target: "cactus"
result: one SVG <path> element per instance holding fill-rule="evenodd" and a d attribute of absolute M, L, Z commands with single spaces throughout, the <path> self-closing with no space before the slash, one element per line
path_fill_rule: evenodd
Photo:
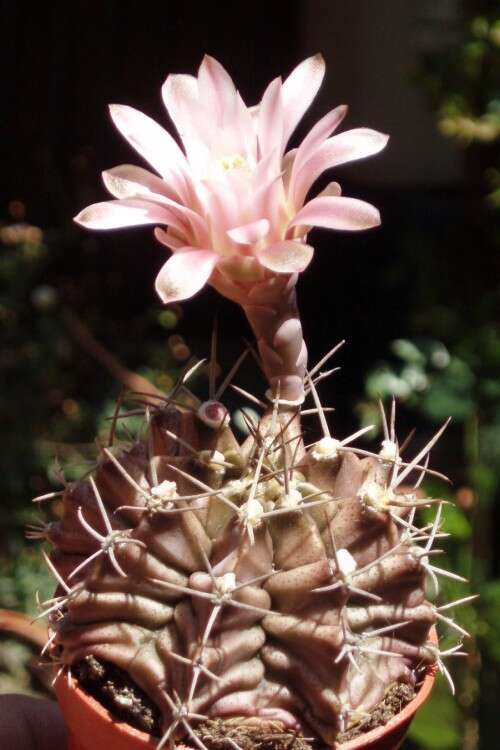
<path fill-rule="evenodd" d="M 245 415 L 248 436 L 241 445 L 232 431 L 223 396 L 244 354 L 219 386 L 216 382 L 215 343 L 212 347 L 208 401 L 184 400 L 194 368 L 186 372 L 170 394 L 144 402 L 142 435 L 126 448 L 111 444 L 100 447 L 95 472 L 62 490 L 62 518 L 31 533 L 49 541 L 55 550 L 45 558 L 59 585 L 53 599 L 46 603 L 51 633 L 45 649 L 66 673 L 89 656 L 123 670 L 161 716 L 162 733 L 158 748 L 181 738 L 205 748 L 195 728 L 206 719 L 248 717 L 318 737 L 329 744 L 378 706 L 393 683 L 415 686 L 428 665 L 435 663 L 451 681 L 443 657 L 461 653 L 458 646 L 443 652 L 429 642 L 429 629 L 440 620 L 464 636 L 466 632 L 437 606 L 425 600 L 428 579 L 438 589 L 438 577 L 456 575 L 431 564 L 435 541 L 440 537 L 442 502 L 421 496 L 417 490 L 429 469 L 429 454 L 447 424 L 409 461 L 396 438 L 394 401 L 388 418 L 381 405 L 384 438 L 378 454 L 353 446 L 366 428 L 342 439 L 333 436 L 317 390 L 325 365 L 338 346 L 309 371 L 295 295 L 295 284 L 313 252 L 304 241 L 311 225 L 358 230 L 378 224 L 377 210 L 358 200 L 342 197 L 337 183 L 302 207 L 309 186 L 323 168 L 378 151 L 386 139 L 364 128 L 327 138 L 346 112 L 340 107 L 324 117 L 295 152 L 282 156 L 286 140 L 320 84 L 324 66 L 317 56 L 301 64 L 283 84 L 273 82 L 262 99 L 256 124 L 257 157 L 242 149 L 227 111 L 242 130 L 254 127 L 226 72 L 212 58 L 205 58 L 197 81 L 181 75 L 167 78 L 163 95 L 182 135 L 188 159 L 165 131 L 129 108 L 113 107 L 113 118 L 122 132 L 162 174 L 162 179 L 139 168 L 120 167 L 105 173 L 105 182 L 118 200 L 85 209 L 76 220 L 93 228 L 110 228 L 121 224 L 166 223 L 170 228 L 155 235 L 175 252 L 157 277 L 157 290 L 165 302 L 190 296 L 207 281 L 243 308 L 256 335 L 262 367 L 269 385 L 265 400 L 248 396 L 263 409 L 259 422 Z M 211 104 L 221 127 L 210 138 L 221 137 L 230 156 L 217 155 L 218 177 L 197 182 L 192 163 L 200 158 L 194 135 L 203 107 Z M 323 437 L 305 446 L 301 421 L 317 417 Z M 415 519 L 419 506 L 437 505 L 434 523 L 421 528 Z M 251 180 L 248 198 L 243 182 Z"/>

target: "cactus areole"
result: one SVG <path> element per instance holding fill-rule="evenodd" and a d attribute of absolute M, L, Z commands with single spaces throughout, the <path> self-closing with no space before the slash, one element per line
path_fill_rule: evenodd
<path fill-rule="evenodd" d="M 285 81 L 273 80 L 257 106 L 246 108 L 229 75 L 215 59 L 205 56 L 197 76 L 169 75 L 161 93 L 182 145 L 149 117 L 127 106 L 113 105 L 110 112 L 116 127 L 155 171 L 123 164 L 102 174 L 114 199 L 85 208 L 75 219 L 90 230 L 153 224 L 157 240 L 173 252 L 157 276 L 156 289 L 165 304 L 193 296 L 206 282 L 242 307 L 254 332 L 268 389 L 263 398 L 250 397 L 263 408 L 260 421 L 247 416 L 248 437 L 241 444 L 235 437 L 223 398 L 230 376 L 218 387 L 212 355 L 209 401 L 184 403 L 192 367 L 169 394 L 144 407 L 144 430 L 128 446 L 112 444 L 101 448 L 93 474 L 67 485 L 62 493 L 63 517 L 37 532 L 54 546 L 48 563 L 59 585 L 48 605 L 50 636 L 45 650 L 59 667 L 57 680 L 73 680 L 87 660 L 127 676 L 129 692 L 120 698 L 124 713 L 141 695 L 157 718 L 151 742 L 159 748 L 180 742 L 197 748 L 218 747 L 207 726 L 253 727 L 264 733 L 290 733 L 334 746 L 372 714 L 395 686 L 417 690 L 430 665 L 436 664 L 451 681 L 443 658 L 459 653 L 460 644 L 443 652 L 428 636 L 437 620 L 462 635 L 466 632 L 441 611 L 451 606 L 428 603 L 426 583 L 438 590 L 440 575 L 458 577 L 431 564 L 435 541 L 440 537 L 441 501 L 425 497 L 418 488 L 429 469 L 429 453 L 445 427 L 409 459 L 396 438 L 394 404 L 389 416 L 381 410 L 384 437 L 379 453 L 355 447 L 364 429 L 344 438 L 333 436 L 316 388 L 329 355 L 309 370 L 295 293 L 297 279 L 314 255 L 307 236 L 313 226 L 342 230 L 366 230 L 379 224 L 378 210 L 363 201 L 343 196 L 336 182 L 308 200 L 310 188 L 324 170 L 381 151 L 387 136 L 362 127 L 332 135 L 347 111 L 343 105 L 324 115 L 295 149 L 285 152 L 287 142 L 321 85 L 325 67 L 320 55 L 304 60 Z M 302 437 L 301 418 L 319 420 L 323 437 L 307 447 Z M 418 506 L 436 505 L 435 521 L 422 527 L 417 521 Z M 234 732 L 223 747 L 241 747 Z"/>

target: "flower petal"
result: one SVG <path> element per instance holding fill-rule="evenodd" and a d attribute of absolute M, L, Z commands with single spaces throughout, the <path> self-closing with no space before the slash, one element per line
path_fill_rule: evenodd
<path fill-rule="evenodd" d="M 313 199 L 303 207 L 289 224 L 289 228 L 300 225 L 311 226 L 316 226 L 334 229 L 354 231 L 372 228 L 380 224 L 380 213 L 375 207 L 368 203 L 357 199 L 333 196 L 324 196 Z"/>
<path fill-rule="evenodd" d="M 321 54 L 317 54 L 305 60 L 297 66 L 283 83 L 283 97 L 285 118 L 285 126 L 284 141 L 287 142 L 298 124 L 314 99 L 321 85 L 325 71 L 325 63 Z"/>
<path fill-rule="evenodd" d="M 323 143 L 340 124 L 346 116 L 348 109 L 346 105 L 340 105 L 328 113 L 316 123 L 303 140 L 296 151 L 296 155 L 291 170 L 291 174 L 289 186 L 289 194 L 293 202 L 296 177 L 302 167 L 314 153 L 317 148 Z M 298 209 L 299 204 L 295 204 Z"/>
<path fill-rule="evenodd" d="M 161 269 L 155 281 L 155 288 L 160 298 L 165 304 L 190 298 L 206 284 L 217 262 L 219 256 L 211 251 L 184 247 L 171 256 Z"/>
<path fill-rule="evenodd" d="M 186 178 L 189 182 L 189 168 L 184 154 L 178 145 L 169 133 L 148 116 L 129 106 L 113 104 L 109 106 L 110 113 L 114 123 L 120 132 L 145 160 L 149 162 L 153 168 L 166 178 L 177 175 L 176 189 L 186 201 L 188 197 Z"/>
<path fill-rule="evenodd" d="M 222 65 L 213 57 L 205 55 L 199 69 L 198 76 L 198 89 L 200 102 L 206 111 L 211 113 L 217 127 L 224 128 L 232 125 L 236 112 L 237 91 L 231 78 Z"/>
<path fill-rule="evenodd" d="M 315 198 L 323 197 L 328 196 L 341 196 L 342 192 L 340 184 L 336 182 L 330 182 L 322 191 L 315 196 Z"/>
<path fill-rule="evenodd" d="M 326 170 L 350 161 L 371 156 L 381 151 L 387 143 L 388 136 L 373 130 L 365 128 L 360 128 L 347 131 L 326 140 L 320 145 L 298 171 L 294 187 L 294 205 L 298 206 L 302 204 L 310 188 L 317 178 Z"/>
<path fill-rule="evenodd" d="M 87 228 L 101 230 L 152 224 L 170 224 L 185 232 L 186 226 L 176 218 L 168 208 L 145 200 L 133 199 L 125 199 L 123 200 L 114 200 L 92 204 L 81 211 L 74 219 L 79 224 Z"/>
<path fill-rule="evenodd" d="M 191 169 L 198 174 L 202 174 L 209 157 L 209 152 L 208 148 L 213 138 L 214 128 L 213 122 L 205 114 L 198 97 L 198 81 L 194 76 L 182 74 L 174 74 L 168 76 L 162 87 L 162 97 L 166 108 L 182 140 Z"/>
<path fill-rule="evenodd" d="M 389 137 L 390 136 L 368 128 L 356 128 L 344 132 L 330 138 L 321 146 L 319 150 L 323 156 L 328 162 L 329 166 L 333 167 L 344 163 L 373 155 L 379 153 L 387 144 Z"/>
<path fill-rule="evenodd" d="M 181 138 L 192 135 L 194 123 L 198 118 L 200 111 L 198 97 L 198 84 L 197 79 L 193 76 L 185 74 L 172 74 L 167 77 L 162 87 L 162 97 L 166 108 Z"/>
<path fill-rule="evenodd" d="M 293 273 L 302 272 L 307 267 L 311 260 L 314 252 L 312 247 L 300 242 L 289 240 L 285 240 L 266 247 L 256 252 L 257 257 L 259 261 L 263 266 L 272 271 L 278 273 Z"/>
<path fill-rule="evenodd" d="M 161 227 L 155 227 L 154 231 L 154 235 L 157 240 L 168 248 L 173 251 L 181 249 L 185 246 L 185 241 L 177 237 L 170 227 L 165 230 Z"/>
<path fill-rule="evenodd" d="M 264 238 L 269 233 L 270 224 L 267 219 L 259 219 L 248 224 L 233 228 L 227 231 L 227 234 L 232 240 L 238 244 L 253 244 Z"/>
<path fill-rule="evenodd" d="M 261 159 L 272 153 L 275 149 L 277 158 L 281 159 L 284 146 L 283 131 L 284 133 L 284 114 L 282 97 L 281 93 L 282 89 L 282 83 L 280 78 L 276 78 L 269 85 L 264 93 L 259 109 L 257 128 L 257 132 Z"/>
<path fill-rule="evenodd" d="M 160 194 L 178 202 L 180 198 L 174 189 L 167 184 L 163 179 L 143 168 L 133 165 L 121 165 L 102 172 L 103 181 L 107 189 L 117 199 L 140 197 L 149 197 L 154 194 Z"/>

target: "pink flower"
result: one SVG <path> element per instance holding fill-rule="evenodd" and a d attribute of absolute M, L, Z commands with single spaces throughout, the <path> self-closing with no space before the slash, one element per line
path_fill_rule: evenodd
<path fill-rule="evenodd" d="M 110 105 L 111 116 L 119 131 L 158 174 L 133 165 L 118 166 L 103 173 L 104 184 L 115 199 L 86 207 L 74 220 L 92 230 L 154 224 L 156 238 L 173 252 L 158 274 L 155 288 L 165 303 L 189 298 L 209 282 L 234 299 L 256 284 L 277 275 L 295 275 L 307 268 L 314 250 L 305 241 L 312 226 L 344 230 L 365 230 L 381 223 L 377 209 L 364 201 L 342 196 L 339 184 L 332 181 L 318 196 L 304 203 L 312 185 L 325 170 L 381 151 L 388 137 L 365 127 L 330 136 L 346 115 L 347 107 L 341 105 L 324 116 L 310 131 L 298 148 L 285 152 L 287 142 L 317 93 L 324 75 L 324 62 L 320 54 L 301 62 L 284 82 L 278 77 L 269 84 L 258 106 L 247 108 L 226 71 L 214 58 L 205 55 L 197 76 L 169 75 L 162 89 L 164 103 L 181 139 L 183 150 L 166 130 L 141 112 L 125 105 Z"/>

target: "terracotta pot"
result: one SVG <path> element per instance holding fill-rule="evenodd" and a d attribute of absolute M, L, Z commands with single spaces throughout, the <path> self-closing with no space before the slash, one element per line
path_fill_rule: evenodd
<path fill-rule="evenodd" d="M 28 642 L 39 649 L 42 649 L 47 639 L 47 627 L 38 622 L 34 622 L 25 614 L 10 610 L 0 609 L 0 631 L 10 632 L 21 639 Z"/>
<path fill-rule="evenodd" d="M 68 733 L 68 750 L 153 750 L 157 742 L 148 734 L 136 729 L 124 722 L 113 719 L 108 711 L 96 700 L 78 687 L 75 680 L 68 681 L 66 676 L 61 676 L 57 681 L 55 686 L 57 697 L 67 725 Z M 415 713 L 428 698 L 434 684 L 436 668 L 430 667 L 416 696 L 402 711 L 385 725 L 375 729 L 355 739 L 337 746 L 335 750 L 396 750 L 400 747 Z M 436 630 L 432 628 L 429 639 L 432 643 L 437 644 Z"/>

